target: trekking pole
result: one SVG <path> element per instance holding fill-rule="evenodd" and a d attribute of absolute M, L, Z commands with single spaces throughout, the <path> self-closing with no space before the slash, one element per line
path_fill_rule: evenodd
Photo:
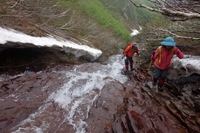
<path fill-rule="evenodd" d="M 152 58 L 148 67 L 147 71 L 149 71 L 153 61 L 152 62 Z"/>

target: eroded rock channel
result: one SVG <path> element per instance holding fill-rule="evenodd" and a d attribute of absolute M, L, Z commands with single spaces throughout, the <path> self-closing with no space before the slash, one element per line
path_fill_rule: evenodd
<path fill-rule="evenodd" d="M 122 83 L 109 77 L 102 78 L 107 82 L 102 89 L 94 89 L 94 94 L 88 96 L 93 97 L 98 93 L 98 98 L 93 102 L 88 112 L 83 104 L 80 108 L 86 112 L 82 112 L 86 115 L 83 119 L 87 124 L 83 127 L 85 132 L 100 133 L 104 132 L 115 133 L 145 133 L 161 132 L 165 133 L 169 132 L 178 133 L 199 133 L 200 129 L 200 93 L 199 82 L 200 76 L 197 74 L 190 75 L 189 77 L 179 76 L 184 74 L 184 70 L 171 70 L 169 77 L 176 77 L 178 78 L 169 79 L 164 86 L 164 92 L 160 92 L 151 86 L 151 79 L 152 71 L 146 72 L 145 68 L 136 65 L 137 69 L 128 75 L 128 80 L 124 83 Z M 64 121 L 67 114 L 65 109 L 60 107 L 57 103 L 46 100 L 51 94 L 56 91 L 66 83 L 70 81 L 68 76 L 67 78 L 61 71 L 71 71 L 77 65 L 57 65 L 39 72 L 25 71 L 22 74 L 10 77 L 6 74 L 1 74 L 0 89 L 0 98 L 1 102 L 0 113 L 0 132 L 32 132 L 31 127 L 40 127 L 45 132 L 69 133 L 73 133 L 77 131 L 68 121 Z M 87 63 L 82 65 L 79 69 L 92 73 L 96 73 L 100 69 L 102 64 L 96 63 Z M 82 119 L 79 113 L 82 113 L 78 111 L 74 114 L 78 115 L 74 119 L 74 123 Z M 46 110 L 38 116 L 33 114 L 39 110 L 42 110 Z M 84 83 L 84 80 L 76 84 Z M 45 127 L 42 123 L 46 123 Z"/>

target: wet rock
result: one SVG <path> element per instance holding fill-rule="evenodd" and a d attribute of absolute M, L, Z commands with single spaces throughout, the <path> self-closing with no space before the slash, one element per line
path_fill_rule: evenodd
<path fill-rule="evenodd" d="M 9 100 L 11 101 L 2 101 L 1 104 L 0 109 L 1 111 L 4 110 L 15 108 L 17 106 L 16 102 Z"/>
<path fill-rule="evenodd" d="M 180 84 L 188 85 L 184 88 L 179 90 L 177 90 L 175 82 L 169 82 L 167 81 L 163 87 L 165 92 L 158 92 L 152 85 L 150 81 L 143 86 L 143 83 L 138 83 L 134 80 L 135 83 L 144 87 L 138 88 L 133 84 L 130 85 L 135 86 L 132 90 L 128 87 L 125 88 L 130 91 L 129 95 L 123 95 L 128 100 L 124 101 L 122 106 L 119 107 L 126 109 L 125 114 L 123 110 L 121 113 L 117 113 L 112 126 L 113 133 L 129 132 L 134 133 L 139 132 L 143 133 L 144 132 L 180 132 L 184 133 L 191 132 L 198 133 L 200 129 L 199 126 L 199 112 L 197 113 L 199 105 L 199 97 L 198 90 L 188 86 L 189 84 L 193 86 L 197 85 L 194 83 L 194 78 L 196 83 L 199 79 L 195 76 L 191 74 L 192 78 L 186 78 L 183 76 Z M 193 91 L 196 97 L 192 96 Z"/>
<path fill-rule="evenodd" d="M 62 74 L 53 72 L 37 73 L 32 72 L 30 73 L 26 73 L 19 76 L 13 77 L 6 77 L 6 80 L 1 80 L 0 83 L 2 93 L 1 94 L 1 99 L 5 99 L 1 101 L 0 112 L 0 132 L 9 132 L 8 130 L 18 124 L 25 119 L 31 114 L 38 110 L 38 109 L 45 101 L 50 93 L 60 86 L 63 81 Z M 47 89 L 49 90 L 45 92 L 46 93 L 43 92 Z M 60 82 L 59 80 L 57 77 L 60 77 Z M 45 90 L 45 86 L 49 86 L 46 88 Z M 14 90 L 11 93 L 10 90 Z M 56 80 L 58 82 L 55 82 L 55 78 Z"/>
<path fill-rule="evenodd" d="M 140 133 L 160 132 L 187 133 L 189 132 L 194 133 L 198 133 L 200 129 L 200 121 L 199 112 L 200 102 L 199 88 L 195 82 L 187 82 L 181 90 L 178 90 L 174 82 L 168 81 L 163 85 L 164 92 L 160 92 L 154 87 L 152 85 L 150 77 L 145 77 L 146 73 L 142 73 L 139 69 L 131 74 L 131 78 L 126 83 L 122 84 L 116 81 L 112 81 L 104 86 L 101 92 L 97 89 L 96 92 L 99 96 L 88 113 L 88 117 L 84 119 L 87 123 L 86 132 L 90 132 L 99 133 L 103 132 L 110 133 L 136 132 Z M 23 75 L 10 78 L 0 81 L 1 91 L 2 89 L 1 99 L 7 98 L 7 100 L 2 101 L 2 105 L 0 107 L 0 132 L 9 132 L 11 128 L 15 127 L 15 126 L 35 112 L 44 103 L 49 102 L 46 101 L 47 97 L 59 87 L 63 85 L 63 81 L 69 82 L 61 73 L 58 73 L 50 71 L 46 71 L 39 73 L 26 73 Z M 51 131 L 64 132 L 67 127 L 69 132 L 71 133 L 75 132 L 72 126 L 67 123 L 61 124 L 59 129 L 52 123 L 49 128 Z M 59 113 L 63 114 L 64 111 L 59 109 L 57 103 L 49 103 L 48 110 L 55 110 L 51 112 L 55 112 L 58 119 L 54 121 L 59 123 L 60 117 Z M 38 125 L 42 124 L 42 120 L 38 120 Z M 67 69 L 62 67 L 58 69 Z M 85 80 L 80 82 L 86 82 Z M 57 70 L 58 68 L 52 69 Z M 9 90 L 14 90 L 10 92 Z"/>

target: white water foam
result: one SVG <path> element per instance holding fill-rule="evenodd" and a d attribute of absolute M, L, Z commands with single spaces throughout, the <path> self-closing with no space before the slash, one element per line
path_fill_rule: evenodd
<path fill-rule="evenodd" d="M 85 132 L 84 127 L 88 125 L 83 120 L 87 118 L 87 114 L 93 103 L 96 99 L 98 96 L 100 94 L 95 91 L 98 90 L 96 89 L 101 90 L 106 83 L 112 81 L 112 80 L 116 80 L 122 83 L 123 83 L 128 79 L 124 76 L 120 74 L 121 70 L 123 67 L 123 63 L 119 54 L 118 56 L 114 56 L 110 58 L 110 62 L 108 65 L 92 64 L 88 64 L 90 65 L 88 70 L 84 70 L 84 72 L 80 71 L 82 69 L 82 65 L 76 67 L 74 70 L 66 72 L 66 76 L 71 78 L 71 80 L 67 83 L 59 90 L 55 93 L 50 96 L 50 99 L 52 99 L 59 104 L 62 108 L 66 109 L 66 110 L 68 114 L 66 114 L 66 120 L 73 126 L 76 131 L 76 133 L 83 133 Z M 74 120 L 77 116 L 77 114 L 80 119 L 77 121 Z M 82 111 L 83 106 L 85 106 L 84 109 L 87 109 Z M 78 108 L 81 106 L 82 108 Z"/>
<path fill-rule="evenodd" d="M 88 113 L 93 103 L 99 96 L 104 85 L 114 80 L 123 83 L 127 81 L 127 77 L 121 74 L 121 70 L 123 67 L 124 62 L 121 58 L 121 55 L 116 55 L 111 57 L 110 57 L 107 65 L 103 65 L 98 63 L 90 63 L 77 66 L 71 71 L 61 71 L 66 74 L 66 77 L 70 80 L 66 83 L 57 91 L 51 94 L 47 100 L 46 104 L 44 104 L 40 107 L 36 113 L 30 115 L 27 119 L 23 121 L 18 125 L 13 128 L 14 133 L 20 133 L 25 132 L 23 133 L 31 132 L 40 133 L 49 131 L 49 126 L 55 123 L 60 125 L 55 126 L 59 129 L 63 124 L 67 123 L 73 126 L 74 130 L 78 133 L 86 133 L 85 128 L 87 124 L 84 120 L 88 117 Z M 50 103 L 58 103 L 59 107 L 53 112 L 49 111 L 52 104 Z M 58 112 L 64 109 L 66 111 Z M 43 124 L 38 124 L 39 121 Z"/>

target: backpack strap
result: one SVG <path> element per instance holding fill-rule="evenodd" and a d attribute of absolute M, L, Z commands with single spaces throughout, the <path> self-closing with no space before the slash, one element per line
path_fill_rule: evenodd
<path fill-rule="evenodd" d="M 162 46 L 160 46 L 158 47 L 158 51 L 159 55 L 158 53 L 158 59 L 159 57 L 158 63 L 160 63 L 162 59 Z M 170 49 L 170 54 L 174 54 L 175 52 L 173 47 L 171 51 Z"/>
<path fill-rule="evenodd" d="M 158 49 L 158 54 L 159 52 L 158 58 L 159 58 L 158 62 L 160 63 L 162 58 L 162 53 L 161 55 L 162 51 L 162 46 L 159 46 Z"/>

